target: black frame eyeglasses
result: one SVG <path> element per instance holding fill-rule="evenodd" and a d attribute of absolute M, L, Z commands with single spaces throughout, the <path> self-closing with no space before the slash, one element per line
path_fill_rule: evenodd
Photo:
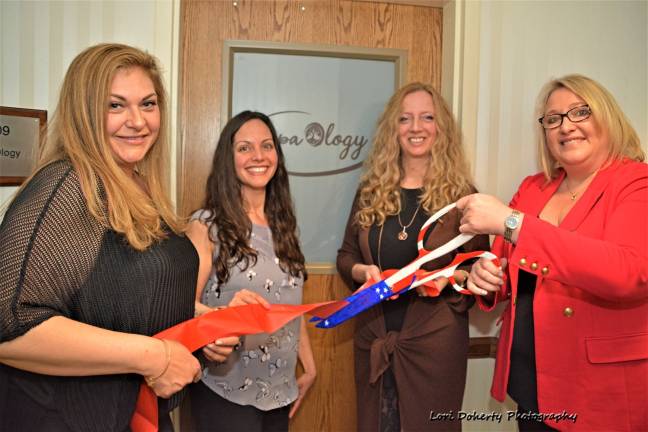
<path fill-rule="evenodd" d="M 592 112 L 588 105 L 582 105 L 573 108 L 564 113 L 549 114 L 537 119 L 544 129 L 553 129 L 561 126 L 565 117 L 567 117 L 571 122 L 575 123 L 583 121 L 589 118 Z"/>

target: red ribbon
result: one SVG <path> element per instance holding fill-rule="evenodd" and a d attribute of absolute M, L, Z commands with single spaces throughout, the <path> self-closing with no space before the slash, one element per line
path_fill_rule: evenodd
<path fill-rule="evenodd" d="M 326 302 L 303 305 L 272 304 L 269 309 L 257 304 L 231 307 L 212 311 L 201 316 L 184 322 L 158 333 L 154 337 L 161 339 L 173 340 L 179 342 L 192 352 L 223 337 L 262 333 L 273 333 L 295 318 L 309 312 L 317 312 L 319 308 L 325 310 L 328 305 L 339 302 Z M 133 432 L 158 432 L 158 413 L 157 398 L 152 389 L 143 382 L 140 387 L 135 413 L 131 419 L 130 426 Z"/>
<path fill-rule="evenodd" d="M 157 338 L 177 341 L 184 345 L 189 351 L 193 352 L 218 339 L 230 336 L 238 336 L 261 333 L 273 333 L 290 321 L 306 313 L 324 319 L 350 303 L 345 300 L 301 305 L 272 304 L 268 309 L 258 304 L 230 307 L 209 312 L 199 317 L 186 321 L 154 335 Z M 136 408 L 130 424 L 132 432 L 158 432 L 158 413 L 157 398 L 152 389 L 143 382 L 140 387 Z M 429 296 L 438 296 L 440 292 L 433 279 L 420 283 L 425 278 L 444 275 L 444 270 L 454 270 L 459 263 L 467 259 L 479 256 L 482 252 L 474 252 L 467 254 L 459 254 L 450 265 L 443 269 L 430 272 L 418 269 L 413 272 L 419 284 L 425 286 Z M 411 285 L 411 274 L 394 283 L 393 292 L 399 294 Z M 398 270 L 385 270 L 380 277 L 385 279 L 395 274 Z M 369 285 L 377 281 L 368 281 Z"/>

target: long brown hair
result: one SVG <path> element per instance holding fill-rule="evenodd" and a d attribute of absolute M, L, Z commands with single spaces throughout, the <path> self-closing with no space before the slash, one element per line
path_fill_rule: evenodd
<path fill-rule="evenodd" d="M 168 148 L 168 109 L 167 98 L 157 60 L 151 55 L 133 47 L 119 44 L 100 44 L 86 49 L 74 59 L 68 69 L 63 82 L 57 107 L 49 128 L 49 135 L 39 159 L 37 170 L 52 162 L 63 159 L 70 160 L 79 177 L 82 190 L 90 212 L 101 223 L 124 235 L 131 246 L 138 250 L 144 250 L 154 242 L 166 236 L 164 223 L 176 233 L 182 232 L 183 226 L 176 217 L 167 194 Z M 106 118 L 112 81 L 118 71 L 131 68 L 141 68 L 153 82 L 160 114 L 160 126 L 158 138 L 142 161 L 138 162 L 136 169 L 143 180 L 150 195 L 146 194 L 118 165 L 112 152 L 106 130 Z"/>
<path fill-rule="evenodd" d="M 400 181 L 402 177 L 401 151 L 398 135 L 398 120 L 401 114 L 402 102 L 407 95 L 419 91 L 424 91 L 431 95 L 435 109 L 435 120 L 437 127 L 437 137 L 430 151 L 430 161 L 424 181 L 421 206 L 429 214 L 473 191 L 471 176 L 462 145 L 461 133 L 447 104 L 438 92 L 429 84 L 414 82 L 402 87 L 390 98 L 379 120 L 371 151 L 365 163 L 365 172 L 362 176 L 359 197 L 359 210 L 356 216 L 356 221 L 361 227 L 366 228 L 373 224 L 382 225 L 388 216 L 397 214 L 401 211 L 400 188 Z"/>
<path fill-rule="evenodd" d="M 271 121 L 265 114 L 251 111 L 243 111 L 231 119 L 225 126 L 220 136 L 213 160 L 211 172 L 207 181 L 207 196 L 203 208 L 208 211 L 206 221 L 217 227 L 215 239 L 213 230 L 209 230 L 210 240 L 218 246 L 218 255 L 213 259 L 219 284 L 227 282 L 230 276 L 230 268 L 242 261 L 244 268 L 256 263 L 257 253 L 249 244 L 252 228 L 252 223 L 245 211 L 241 194 L 241 185 L 234 166 L 234 137 L 238 130 L 248 121 L 256 119 L 262 121 L 269 129 L 277 152 L 278 160 L 275 174 L 266 186 L 265 206 L 264 210 L 273 238 L 274 250 L 282 270 L 294 276 L 303 275 L 306 279 L 305 260 L 300 248 L 297 233 L 297 224 L 289 188 L 288 174 L 285 165 L 285 160 L 276 131 Z"/>

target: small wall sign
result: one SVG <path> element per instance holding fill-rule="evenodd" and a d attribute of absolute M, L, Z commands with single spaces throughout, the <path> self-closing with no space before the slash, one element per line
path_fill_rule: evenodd
<path fill-rule="evenodd" d="M 37 160 L 39 149 L 45 138 L 45 130 L 47 122 L 47 111 L 41 110 L 6 107 L 0 107 L 0 185 L 20 185 L 31 173 Z"/>

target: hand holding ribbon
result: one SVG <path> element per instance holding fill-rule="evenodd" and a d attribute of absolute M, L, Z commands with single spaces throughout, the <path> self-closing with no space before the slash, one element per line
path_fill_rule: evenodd
<path fill-rule="evenodd" d="M 441 209 L 434 214 L 423 224 L 418 237 L 419 256 L 408 265 L 399 270 L 387 270 L 382 272 L 381 280 L 377 281 L 367 288 L 356 292 L 342 301 L 319 310 L 312 319 L 311 322 L 318 322 L 316 326 L 320 328 L 332 328 L 342 323 L 363 311 L 394 295 L 401 294 L 411 289 L 425 285 L 428 296 L 438 296 L 440 292 L 433 280 L 442 277 L 448 278 L 454 289 L 463 294 L 471 294 L 469 291 L 459 286 L 454 279 L 454 272 L 461 263 L 468 260 L 480 257 L 492 260 L 499 267 L 498 258 L 492 253 L 485 251 L 478 251 L 467 253 L 459 253 L 449 265 L 441 269 L 430 272 L 419 269 L 422 265 L 448 253 L 456 249 L 474 237 L 472 234 L 460 234 L 445 244 L 431 251 L 424 250 L 423 240 L 428 229 L 432 223 L 457 206 L 453 203 Z"/>
<path fill-rule="evenodd" d="M 260 304 L 250 304 L 215 310 L 179 324 L 155 335 L 156 338 L 179 342 L 192 352 L 218 339 L 233 336 L 261 333 L 273 333 L 293 319 L 330 303 L 323 303 L 300 305 L 271 305 L 267 308 Z M 130 423 L 131 429 L 135 432 L 156 432 L 158 428 L 158 415 L 157 398 L 150 387 L 143 383 L 141 384 L 135 412 Z"/>

